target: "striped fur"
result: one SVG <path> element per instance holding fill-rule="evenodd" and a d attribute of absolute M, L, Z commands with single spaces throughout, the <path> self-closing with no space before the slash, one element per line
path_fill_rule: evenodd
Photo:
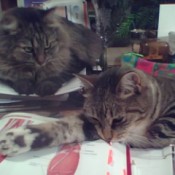
<path fill-rule="evenodd" d="M 14 8 L 5 12 L 0 22 L 0 80 L 11 86 L 20 94 L 30 94 L 35 93 L 41 96 L 50 95 L 54 94 L 66 81 L 73 77 L 72 73 L 77 73 L 85 67 L 93 65 L 103 52 L 101 39 L 93 32 L 78 24 L 75 24 L 61 17 L 57 14 L 55 9 L 46 10 L 42 10 L 31 8 Z"/>

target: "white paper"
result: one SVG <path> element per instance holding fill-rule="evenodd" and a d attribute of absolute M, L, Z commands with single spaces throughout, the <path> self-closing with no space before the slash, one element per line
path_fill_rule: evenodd
<path fill-rule="evenodd" d="M 83 85 L 79 79 L 75 77 L 76 78 L 72 78 L 71 80 L 64 84 L 63 85 L 54 95 L 60 95 L 72 92 L 77 90 L 81 88 L 82 86 L 83 88 Z M 12 88 L 8 86 L 7 85 L 0 82 L 0 94 L 4 94 L 9 95 L 19 96 L 19 94 Z M 86 70 L 85 69 L 81 71 L 80 74 L 86 74 Z M 30 94 L 32 95 L 28 95 L 31 96 L 38 96 L 35 94 Z M 27 96 L 25 95 L 20 95 L 23 96 Z"/>
<path fill-rule="evenodd" d="M 160 5 L 159 14 L 158 31 L 158 38 L 165 37 L 167 37 L 169 32 L 171 32 L 169 31 L 175 32 L 175 25 L 174 21 L 175 17 L 175 4 L 162 4 Z"/>
<path fill-rule="evenodd" d="M 133 175 L 174 175 L 173 172 L 173 163 L 172 150 L 170 146 L 162 149 L 131 149 L 131 158 Z"/>

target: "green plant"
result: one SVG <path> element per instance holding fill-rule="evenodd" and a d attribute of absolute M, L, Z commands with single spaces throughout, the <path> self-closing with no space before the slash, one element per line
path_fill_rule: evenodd
<path fill-rule="evenodd" d="M 133 25 L 134 17 L 134 16 L 135 15 L 131 14 L 129 15 L 123 19 L 123 20 L 120 25 L 116 28 L 115 34 L 119 37 L 122 37 L 123 38 L 129 35 L 130 33 L 131 26 Z"/>
<path fill-rule="evenodd" d="M 129 30 L 131 24 L 133 20 L 131 15 L 130 14 L 129 16 L 132 3 L 132 0 L 115 0 L 114 2 L 113 0 L 113 5 L 111 13 L 111 21 L 110 28 L 107 32 L 108 38 L 108 46 L 114 46 L 119 45 L 121 44 L 122 46 L 128 44 L 128 42 L 126 38 L 128 38 Z M 124 38 L 126 39 L 123 39 Z"/>
<path fill-rule="evenodd" d="M 127 41 L 130 35 L 130 31 L 133 29 L 153 30 L 157 30 L 158 26 L 159 8 L 159 4 L 163 2 L 165 2 L 165 0 L 146 0 L 148 1 L 140 0 L 123 0 L 125 1 L 119 0 L 115 0 L 114 2 L 113 0 L 114 6 L 113 11 L 111 17 L 112 17 L 111 22 L 111 29 L 109 32 L 109 40 L 110 46 L 112 42 L 113 44 L 116 39 L 120 42 L 118 43 L 122 42 L 129 43 L 124 41 L 127 39 Z"/>
<path fill-rule="evenodd" d="M 130 12 L 128 9 L 128 13 L 125 13 L 121 18 L 118 24 L 115 25 L 113 33 L 111 36 L 112 41 L 110 41 L 114 43 L 114 39 L 115 40 L 118 40 L 118 44 L 124 45 L 123 43 L 124 41 L 125 45 L 129 44 L 129 41 L 125 41 L 125 40 L 129 40 L 130 35 L 130 31 L 133 29 L 143 29 L 148 30 L 157 29 L 158 24 L 158 20 L 159 8 L 153 8 L 155 9 L 148 7 L 140 7 L 138 11 L 134 12 Z M 115 42 L 116 45 L 116 41 Z"/>

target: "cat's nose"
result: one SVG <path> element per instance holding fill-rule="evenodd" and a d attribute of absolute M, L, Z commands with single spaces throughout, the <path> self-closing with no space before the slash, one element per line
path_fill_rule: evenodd
<path fill-rule="evenodd" d="M 39 55 L 37 59 L 38 64 L 43 65 L 45 62 L 45 56 L 43 55 Z"/>
<path fill-rule="evenodd" d="M 103 131 L 103 137 L 106 142 L 110 143 L 112 139 L 113 135 L 112 137 L 112 133 L 111 130 L 106 129 L 104 130 Z"/>
<path fill-rule="evenodd" d="M 108 143 L 111 143 L 112 139 L 113 138 L 108 138 L 104 140 Z"/>

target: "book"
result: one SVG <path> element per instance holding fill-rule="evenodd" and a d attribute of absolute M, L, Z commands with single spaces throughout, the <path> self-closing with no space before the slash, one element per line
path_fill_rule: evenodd
<path fill-rule="evenodd" d="M 162 149 L 134 149 L 124 145 L 117 143 L 109 144 L 100 139 L 96 141 L 89 141 L 79 144 L 71 144 L 58 147 L 48 148 L 36 151 L 32 151 L 13 157 L 6 157 L 0 154 L 0 174 L 11 175 L 30 175 L 32 174 L 41 175 L 100 175 L 153 175 L 157 174 L 162 175 L 173 175 L 174 171 L 174 146 L 166 147 Z M 37 124 L 50 121 L 57 121 L 58 119 L 49 118 L 34 114 L 26 113 L 10 113 L 3 116 L 0 121 L 0 133 L 4 130 L 15 128 L 29 124 Z"/>

